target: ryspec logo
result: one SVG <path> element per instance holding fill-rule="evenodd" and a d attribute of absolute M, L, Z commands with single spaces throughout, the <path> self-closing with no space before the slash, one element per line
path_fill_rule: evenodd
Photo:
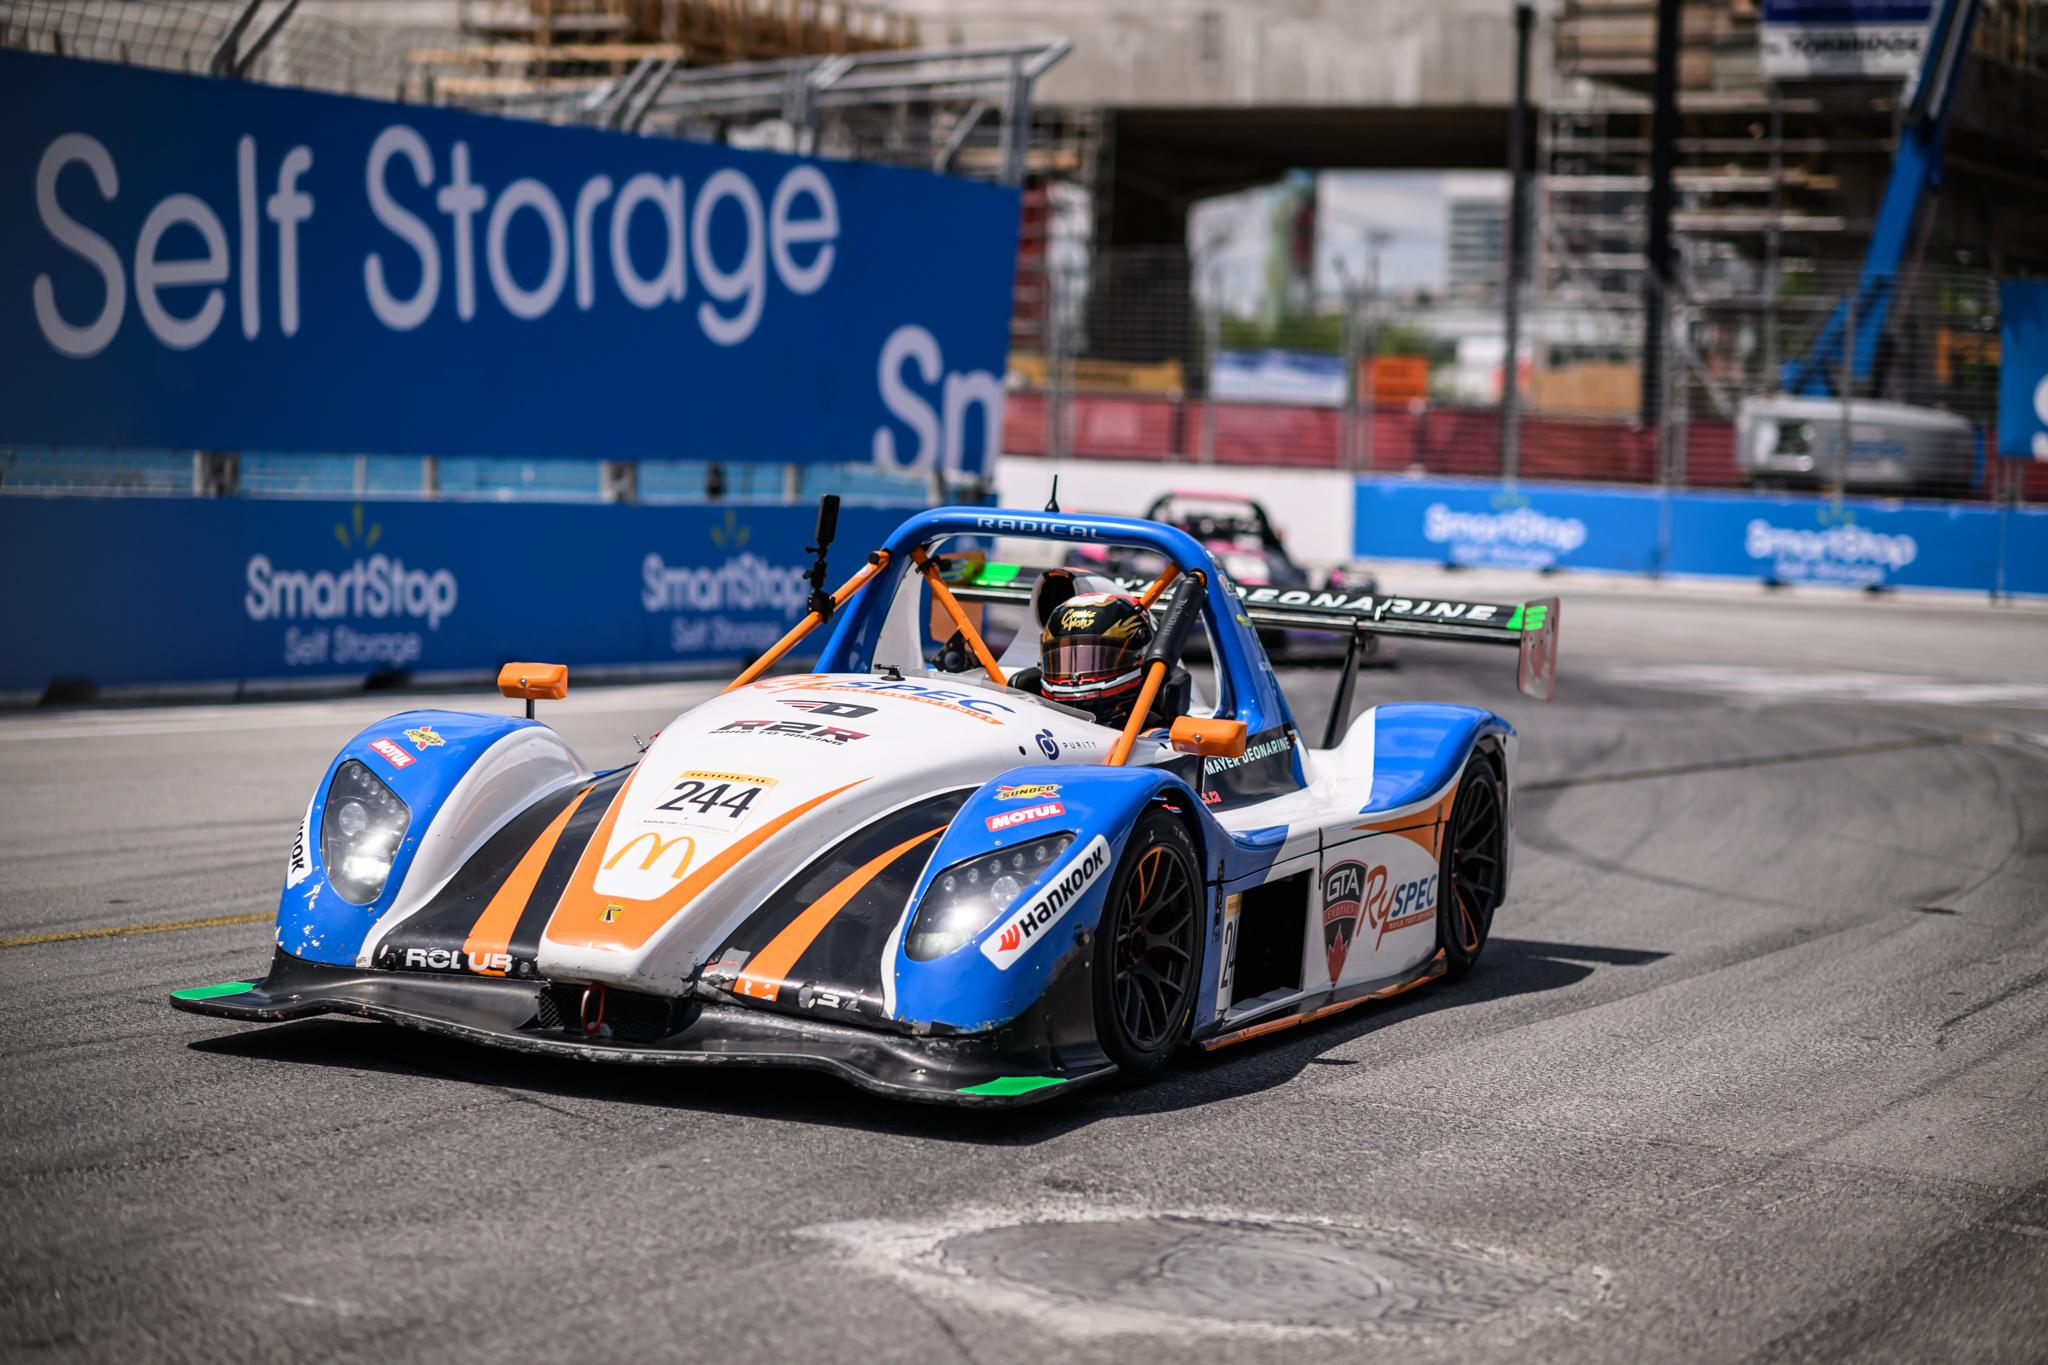
<path fill-rule="evenodd" d="M 980 950 L 997 969 L 1007 971 L 1021 956 L 1061 919 L 1100 878 L 1109 866 L 1110 851 L 1105 837 L 1098 835 L 1054 874 L 1031 900 L 1012 914 L 984 939 Z"/>
<path fill-rule="evenodd" d="M 1374 945 L 1375 952 L 1387 934 L 1433 920 L 1437 913 L 1439 874 L 1433 872 L 1423 877 L 1396 884 L 1385 866 L 1373 866 L 1364 873 L 1364 890 L 1361 899 L 1365 923 L 1376 930 Z"/>

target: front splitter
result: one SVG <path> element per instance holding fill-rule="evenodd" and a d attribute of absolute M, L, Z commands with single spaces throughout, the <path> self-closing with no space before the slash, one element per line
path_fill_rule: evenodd
<path fill-rule="evenodd" d="M 996 1035 L 928 1037 L 886 1033 L 718 1003 L 704 1003 L 678 1031 L 655 1041 L 583 1036 L 580 1029 L 541 1026 L 543 982 L 401 973 L 313 964 L 278 950 L 267 978 L 174 992 L 170 1003 L 178 1010 L 244 1022 L 272 1023 L 324 1014 L 355 1015 L 493 1047 L 591 1062 L 653 1066 L 739 1066 L 799 1068 L 830 1073 L 864 1090 L 896 1099 L 984 1108 L 1009 1108 L 1037 1103 L 1116 1073 L 1113 1065 L 1035 1070 L 1004 1054 Z"/>

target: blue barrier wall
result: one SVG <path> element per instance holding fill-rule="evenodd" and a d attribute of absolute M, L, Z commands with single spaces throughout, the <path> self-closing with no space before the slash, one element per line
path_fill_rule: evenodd
<path fill-rule="evenodd" d="M 1511 491 L 1496 482 L 1361 478 L 1356 493 L 1355 554 L 1366 557 L 1422 560 L 1467 566 L 1724 576 L 1857 586 L 1924 587 L 2048 594 L 2048 510 L 1847 498 L 1838 517 L 1827 498 L 1607 489 L 1528 484 Z"/>
<path fill-rule="evenodd" d="M 979 470 L 1000 438 L 1019 202 L 1016 190 L 909 170 L 579 129 L 0 50 L 0 444 L 843 463 Z"/>
<path fill-rule="evenodd" d="M 276 499 L 0 498 L 0 572 L 13 587 L 0 606 L 0 691 L 42 690 L 53 678 L 85 678 L 101 686 L 243 679 L 365 675 L 378 671 L 492 670 L 513 659 L 590 664 L 682 664 L 755 655 L 803 616 L 805 545 L 815 528 L 816 509 L 282 501 Z M 845 507 L 830 568 L 834 587 L 905 517 L 904 510 Z"/>

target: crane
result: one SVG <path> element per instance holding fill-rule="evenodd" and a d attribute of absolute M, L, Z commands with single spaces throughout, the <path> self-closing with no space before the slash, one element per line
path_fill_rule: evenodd
<path fill-rule="evenodd" d="M 1846 340 L 1853 344 L 1849 368 L 1855 384 L 1869 381 L 1893 299 L 1893 292 L 1924 197 L 1940 181 L 1943 138 L 1982 0 L 1941 0 L 1932 23 L 1920 73 L 1910 96 L 1890 176 L 1854 292 L 1839 303 L 1806 355 L 1781 364 L 1781 385 L 1786 394 L 1815 398 L 1836 397 Z M 1847 337 L 1853 320 L 1854 337 Z"/>

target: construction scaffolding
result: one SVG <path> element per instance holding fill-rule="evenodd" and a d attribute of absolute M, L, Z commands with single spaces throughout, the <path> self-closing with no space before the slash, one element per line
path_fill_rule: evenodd
<path fill-rule="evenodd" d="M 1758 75 L 1758 9 L 1735 0 L 1683 6 L 1674 235 L 1678 256 L 1669 401 L 1682 411 L 1728 418 L 1743 398 L 1776 390 L 1783 362 L 1807 353 L 1828 316 L 1855 282 L 1905 114 L 1898 80 L 1772 82 Z M 1948 150 L 1949 185 L 1926 214 L 1893 299 L 1876 366 L 1851 395 L 1945 410 L 1987 425 L 1995 419 L 1996 331 L 1995 275 L 2048 269 L 2048 242 L 2009 219 L 2016 205 L 2048 206 L 2048 178 L 2025 160 L 1998 157 L 1998 147 L 2041 146 L 2048 85 L 2048 7 L 2036 0 L 1995 0 L 1985 6 L 1966 67 Z M 1649 170 L 1650 79 L 1655 6 L 1631 0 L 1566 0 L 1554 34 L 1559 82 L 1541 128 L 1536 340 L 1553 375 L 1576 364 L 1639 366 Z"/>
<path fill-rule="evenodd" d="M 918 43 L 915 18 L 882 7 L 839 0 L 522 0 L 456 0 L 460 43 L 415 49 L 408 59 L 418 71 L 423 100 L 582 93 L 646 60 L 673 69 L 911 49 Z"/>

